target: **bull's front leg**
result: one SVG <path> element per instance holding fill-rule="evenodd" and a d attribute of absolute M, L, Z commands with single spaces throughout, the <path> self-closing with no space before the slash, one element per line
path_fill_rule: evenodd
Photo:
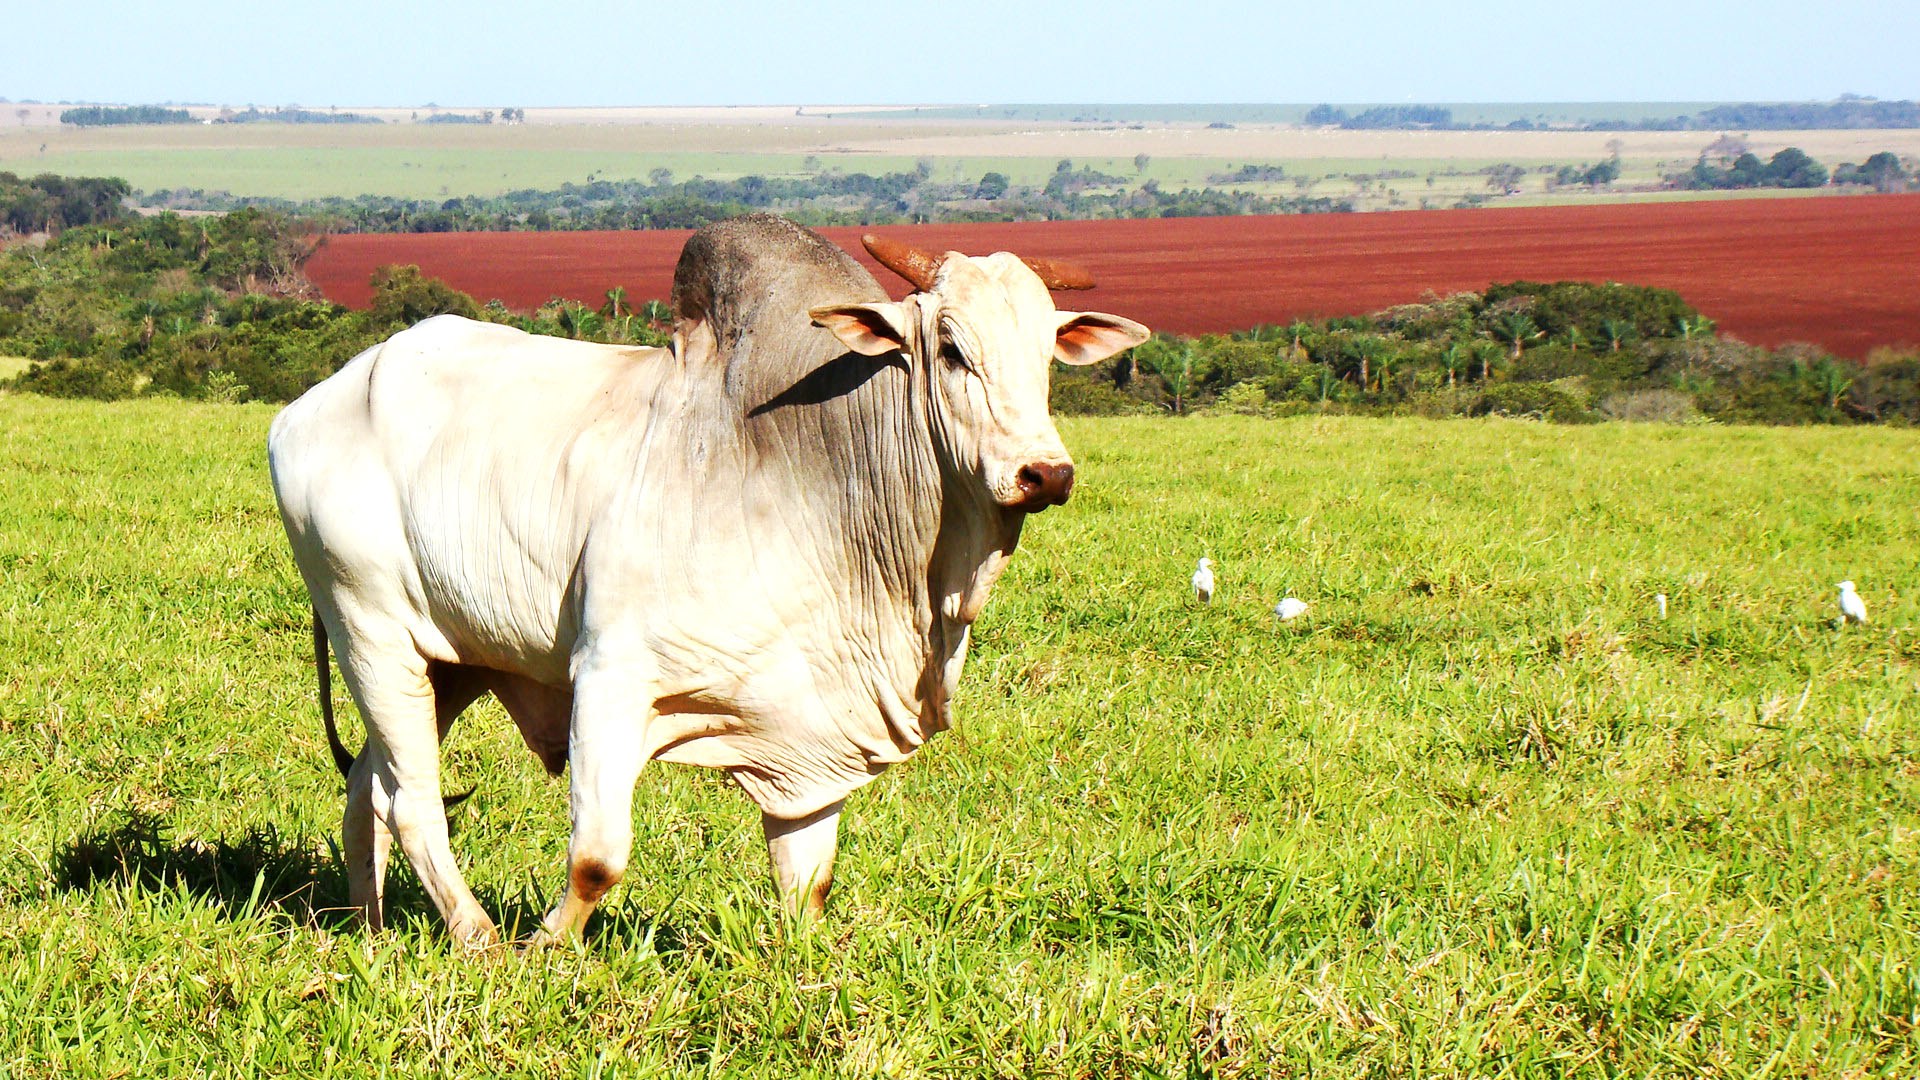
<path fill-rule="evenodd" d="M 568 749 L 572 830 L 568 856 L 568 875 L 564 894 L 528 945 L 536 947 L 579 936 L 600 899 L 625 875 L 633 841 L 631 806 L 635 784 L 646 762 L 646 730 L 653 716 L 651 681 L 631 674 L 634 666 L 589 662 L 576 674 Z"/>
<path fill-rule="evenodd" d="M 837 827 L 844 800 L 840 800 L 802 819 L 783 819 L 763 814 L 762 823 L 783 908 L 788 918 L 795 921 L 822 915 L 831 886 L 837 846 Z"/>

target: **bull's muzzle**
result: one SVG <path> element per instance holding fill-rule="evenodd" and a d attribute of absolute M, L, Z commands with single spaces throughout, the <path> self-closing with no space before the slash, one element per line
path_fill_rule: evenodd
<path fill-rule="evenodd" d="M 1048 507 L 1067 503 L 1073 485 L 1074 468 L 1071 463 L 1057 463 L 1035 462 L 1022 467 L 1016 475 L 1016 481 L 1022 497 L 1009 508 L 1031 513 L 1043 511 Z"/>

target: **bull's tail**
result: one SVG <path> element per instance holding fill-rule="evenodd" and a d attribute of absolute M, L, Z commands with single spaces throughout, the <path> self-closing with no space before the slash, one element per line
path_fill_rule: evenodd
<path fill-rule="evenodd" d="M 319 700 L 325 731 L 336 766 L 343 778 L 347 776 L 356 757 L 348 751 L 339 737 L 335 720 L 332 698 L 328 640 L 324 624 L 316 610 L 313 617 L 312 626 L 315 667 L 317 675 Z"/>

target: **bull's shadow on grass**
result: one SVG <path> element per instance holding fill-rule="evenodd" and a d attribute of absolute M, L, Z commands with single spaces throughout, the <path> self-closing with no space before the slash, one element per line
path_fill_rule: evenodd
<path fill-rule="evenodd" d="M 271 824 L 251 826 L 238 840 L 177 839 L 169 822 L 156 815 L 135 811 L 109 826 L 81 835 L 54 853 L 54 884 L 62 890 L 88 890 L 102 884 L 121 884 L 152 891 L 175 890 L 212 902 L 230 919 L 253 917 L 265 911 L 278 911 L 298 923 L 338 930 L 354 924 L 346 878 L 338 861 L 323 845 L 300 838 L 285 838 Z"/>
<path fill-rule="evenodd" d="M 344 870 L 330 842 L 285 837 L 271 824 L 250 826 L 237 840 L 178 838 L 169 822 L 157 815 L 132 810 L 111 825 L 83 834 L 54 852 L 54 887 L 81 892 L 103 885 L 128 886 L 150 892 L 176 891 L 211 902 L 228 919 L 241 920 L 276 912 L 297 924 L 338 932 L 358 926 Z M 586 943 L 634 948 L 647 941 L 662 955 L 683 951 L 688 935 L 658 917 L 623 906 L 594 914 L 586 929 Z M 445 926 L 397 851 L 388 871 L 384 910 L 390 928 L 418 922 L 436 936 L 445 937 Z M 498 915 L 502 932 L 523 940 L 539 928 L 548 904 L 530 892 L 511 897 L 480 891 L 482 906 Z"/>

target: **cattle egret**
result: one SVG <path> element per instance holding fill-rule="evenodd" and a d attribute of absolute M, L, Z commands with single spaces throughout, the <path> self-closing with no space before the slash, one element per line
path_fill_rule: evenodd
<path fill-rule="evenodd" d="M 1851 621 L 1865 624 L 1869 621 L 1864 602 L 1855 590 L 1855 584 L 1850 580 L 1844 580 L 1838 584 L 1839 594 L 1838 601 L 1843 625 Z"/>
<path fill-rule="evenodd" d="M 1665 593 L 1657 593 L 1654 598 L 1658 611 L 1659 617 L 1663 620 L 1667 618 L 1668 608 L 1668 599 Z"/>
<path fill-rule="evenodd" d="M 1201 557 L 1191 580 L 1192 587 L 1196 598 L 1203 603 L 1210 603 L 1215 589 L 1215 583 L 1211 558 Z"/>
<path fill-rule="evenodd" d="M 1293 597 L 1286 597 L 1278 603 L 1274 609 L 1276 615 L 1283 621 L 1289 621 L 1305 613 L 1308 609 L 1308 603 Z"/>

